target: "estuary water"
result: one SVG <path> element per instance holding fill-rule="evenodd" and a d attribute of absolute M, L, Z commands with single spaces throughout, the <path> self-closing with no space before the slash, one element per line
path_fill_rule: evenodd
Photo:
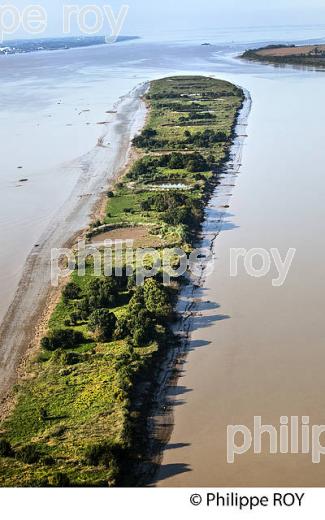
<path fill-rule="evenodd" d="M 227 209 L 217 190 L 207 211 L 204 241 L 208 243 L 222 219 L 221 231 L 213 242 L 214 270 L 197 294 L 198 306 L 192 322 L 189 350 L 177 388 L 170 389 L 169 398 L 173 402 L 173 432 L 154 483 L 162 486 L 325 485 L 325 464 L 312 464 L 311 454 L 268 454 L 266 438 L 261 455 L 248 452 L 235 458 L 235 464 L 227 464 L 227 426 L 240 424 L 252 429 L 254 416 L 261 416 L 263 423 L 279 427 L 280 416 L 308 416 L 311 424 L 325 424 L 325 353 L 324 344 L 325 328 L 323 297 L 325 285 L 324 266 L 325 197 L 323 128 L 325 73 L 320 71 L 276 67 L 242 62 L 234 57 L 255 43 L 229 34 L 223 40 L 209 32 L 210 46 L 202 46 L 204 36 L 177 42 L 136 42 L 63 51 L 0 57 L 0 138 L 2 146 L 0 158 L 0 282 L 1 286 L 0 319 L 4 317 L 16 291 L 28 254 L 37 246 L 48 227 L 57 225 L 60 213 L 83 174 L 103 175 L 106 160 L 99 161 L 101 172 L 84 159 L 93 156 L 99 138 L 107 139 L 107 128 L 114 123 L 116 104 L 119 98 L 144 81 L 173 74 L 205 74 L 232 81 L 250 91 L 252 107 L 247 126 L 239 130 L 247 135 L 242 150 L 242 165 L 227 187 Z M 280 288 L 272 285 L 277 272 L 273 261 L 268 275 L 258 278 L 249 276 L 239 260 L 238 276 L 230 278 L 230 256 L 232 248 L 277 250 L 283 259 L 291 247 L 297 252 L 284 284 Z M 103 178 L 108 181 L 114 170 L 108 170 Z M 270 37 L 265 43 L 276 41 L 278 36 Z M 79 226 L 86 225 L 86 214 Z M 264 43 L 260 34 L 258 44 Z"/>
<path fill-rule="evenodd" d="M 196 294 L 198 300 L 192 321 L 188 355 L 183 364 L 178 386 L 169 388 L 168 398 L 173 407 L 173 432 L 157 476 L 157 484 L 161 486 L 323 486 L 325 481 L 325 461 L 313 464 L 311 435 L 309 453 L 301 454 L 302 417 L 308 417 L 310 426 L 325 424 L 324 398 L 325 332 L 323 296 L 325 288 L 325 259 L 324 238 L 325 234 L 324 179 L 325 150 L 323 144 L 322 122 L 325 112 L 322 101 L 325 78 L 324 72 L 271 68 L 248 76 L 225 76 L 249 89 L 252 103 L 242 154 L 242 164 L 235 182 L 232 172 L 228 173 L 232 187 L 218 189 L 207 210 L 203 241 L 206 246 L 221 226 L 220 233 L 213 242 L 214 268 Z M 270 272 L 262 277 L 256 277 L 247 272 L 242 257 L 238 262 L 238 276 L 231 276 L 231 256 L 237 248 L 249 251 L 262 248 L 264 254 L 276 249 L 283 261 L 291 248 L 296 252 L 283 286 L 275 287 L 272 282 L 278 278 L 278 271 L 271 255 Z M 233 439 L 226 438 L 228 425 L 243 425 L 247 441 L 247 452 L 236 456 L 233 464 L 228 463 L 227 454 Z M 276 430 L 277 453 L 270 453 L 270 438 L 268 433 L 263 433 L 261 454 L 253 453 L 254 417 L 260 417 L 262 425 L 268 425 Z M 289 418 L 288 446 L 282 445 L 284 453 L 280 453 L 280 418 Z M 291 443 L 291 417 L 297 417 L 298 427 Z M 252 266 L 258 271 L 262 266 L 262 257 L 257 255 Z M 238 435 L 234 441 L 240 448 L 243 443 L 243 435 Z M 223 209 L 225 193 L 228 197 L 228 209 Z M 247 433 L 252 435 L 252 448 Z"/>

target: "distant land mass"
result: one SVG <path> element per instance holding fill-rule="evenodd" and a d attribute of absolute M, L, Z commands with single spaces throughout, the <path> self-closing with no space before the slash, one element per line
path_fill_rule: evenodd
<path fill-rule="evenodd" d="M 241 58 L 256 61 L 277 64 L 293 64 L 318 67 L 325 67 L 325 44 L 315 44 L 311 45 L 305 45 L 301 46 L 291 45 L 271 45 L 255 49 L 250 49 L 244 52 L 241 56 Z"/>
<path fill-rule="evenodd" d="M 106 41 L 105 36 L 95 36 L 91 37 L 81 36 L 79 37 L 52 38 L 36 39 L 29 39 L 11 40 L 4 42 L 0 48 L 0 55 L 6 55 L 41 51 L 62 50 L 71 48 L 92 46 L 97 45 L 111 44 Z M 139 36 L 119 36 L 114 43 L 119 43 L 139 39 Z"/>

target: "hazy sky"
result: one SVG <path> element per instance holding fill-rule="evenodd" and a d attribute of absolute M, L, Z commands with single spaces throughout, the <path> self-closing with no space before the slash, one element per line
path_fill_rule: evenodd
<path fill-rule="evenodd" d="M 7 0 L 6 2 L 0 1 L 0 5 L 9 3 L 16 6 L 20 11 L 25 6 L 33 4 L 43 5 L 48 14 L 48 20 L 47 29 L 42 36 L 54 36 L 62 34 L 62 13 L 63 5 L 76 5 L 82 7 L 88 5 L 96 5 L 100 7 L 104 5 L 111 5 L 114 13 L 118 13 L 120 7 L 124 4 L 129 5 L 129 11 L 121 34 L 137 35 L 156 34 L 159 40 L 159 34 L 170 30 L 181 29 L 193 30 L 211 28 L 221 29 L 226 26 L 286 25 L 325 24 L 325 0 L 168 0 L 76 0 L 72 1 L 58 0 Z M 79 30 L 76 24 L 72 24 L 72 31 L 75 35 Z M 10 38 L 23 36 L 21 30 Z M 109 26 L 107 20 L 105 29 Z M 102 33 L 107 33 L 106 29 Z"/>

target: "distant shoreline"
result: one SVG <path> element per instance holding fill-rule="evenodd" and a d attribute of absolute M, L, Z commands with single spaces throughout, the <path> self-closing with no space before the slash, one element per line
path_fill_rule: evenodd
<path fill-rule="evenodd" d="M 0 47 L 0 56 L 4 56 L 29 53 L 33 52 L 65 50 L 76 48 L 104 45 L 111 45 L 117 43 L 121 43 L 141 39 L 137 36 L 121 36 L 117 37 L 116 41 L 112 43 L 107 43 L 104 36 L 87 37 L 81 36 L 82 37 L 48 38 L 31 40 L 25 39 L 4 41 Z"/>
<path fill-rule="evenodd" d="M 298 46 L 294 45 L 271 45 L 259 48 L 246 50 L 240 57 L 247 60 L 274 64 L 277 65 L 298 65 L 325 68 L 325 44 L 304 45 Z"/>

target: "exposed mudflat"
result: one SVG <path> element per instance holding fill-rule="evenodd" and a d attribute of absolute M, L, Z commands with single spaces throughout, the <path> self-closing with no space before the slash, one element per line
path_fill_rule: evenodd
<path fill-rule="evenodd" d="M 32 344 L 37 326 L 42 318 L 47 301 L 50 295 L 54 290 L 51 286 L 51 250 L 56 248 L 71 247 L 80 233 L 80 236 L 88 224 L 91 212 L 100 197 L 105 191 L 110 181 L 116 177 L 127 161 L 129 156 L 131 139 L 142 126 L 144 121 L 146 112 L 145 105 L 141 98 L 147 87 L 142 85 L 120 100 L 117 112 L 104 137 L 105 142 L 110 142 L 110 148 L 96 147 L 90 152 L 69 165 L 82 171 L 69 198 L 59 210 L 52 220 L 50 225 L 28 257 L 19 286 L 13 301 L 2 323 L 0 330 L 0 394 L 1 398 L 5 397 L 8 390 L 17 377 L 16 371 L 23 356 Z"/>

